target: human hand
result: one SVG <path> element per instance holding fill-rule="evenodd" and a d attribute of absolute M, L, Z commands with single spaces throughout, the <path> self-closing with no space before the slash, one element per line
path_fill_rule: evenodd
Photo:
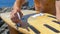
<path fill-rule="evenodd" d="M 19 14 L 21 19 L 23 15 L 22 12 L 18 9 L 13 9 L 11 13 L 10 12 L 10 17 L 13 22 L 18 23 L 22 23 L 17 14 L 18 11 Z"/>

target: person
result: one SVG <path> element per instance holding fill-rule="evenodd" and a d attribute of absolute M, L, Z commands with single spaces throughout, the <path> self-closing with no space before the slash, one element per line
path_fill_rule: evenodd
<path fill-rule="evenodd" d="M 16 2 L 14 4 L 13 9 L 11 13 L 11 17 L 10 15 L 12 21 L 16 23 L 18 23 L 19 22 L 22 26 L 22 21 L 18 18 L 17 11 L 20 15 L 20 18 L 22 18 L 23 14 L 21 10 L 22 5 L 25 3 L 25 0 L 16 0 Z M 41 1 L 39 0 L 34 0 L 35 4 L 36 13 L 38 14 L 39 13 L 43 10 L 43 5 Z M 40 11 L 40 9 L 41 9 L 41 10 Z"/>
<path fill-rule="evenodd" d="M 22 14 L 21 8 L 23 4 L 25 3 L 25 0 L 17 0 L 15 1 L 12 12 L 10 14 L 11 20 L 16 23 L 20 22 L 21 25 L 23 26 L 23 24 L 22 21 L 18 18 L 17 11 L 20 14 L 20 18 L 22 18 L 23 15 L 23 13 Z M 34 6 L 35 6 L 36 13 L 38 14 L 45 9 L 44 8 L 46 9 L 43 5 L 44 5 L 44 3 L 46 2 L 47 3 L 48 1 L 45 0 L 34 0 Z M 18 32 L 15 29 L 9 27 L 10 28 L 10 32 L 11 34 L 18 34 Z M 60 18 L 60 16 L 59 16 L 59 11 L 58 10 L 56 11 L 57 12 L 57 19 L 59 19 Z M 57 7 L 57 3 L 56 3 L 56 7 Z M 55 3 L 55 0 L 54 0 L 54 3 Z M 49 5 L 50 7 L 51 5 Z M 55 12 L 53 12 L 55 14 Z M 51 4 L 54 5 L 52 4 L 53 2 Z M 45 2 L 43 3 L 43 2 Z M 52 1 L 52 0 L 51 0 Z M 50 2 L 49 2 L 50 3 Z M 47 4 L 48 5 L 48 4 Z M 59 5 L 60 6 L 60 5 Z M 47 7 L 47 6 L 46 6 Z M 54 7 L 54 6 L 53 6 Z M 52 10 L 53 11 L 53 10 Z M 12 29 L 13 29 L 13 30 Z M 13 33 L 12 33 L 13 32 Z"/>
<path fill-rule="evenodd" d="M 18 12 L 20 16 L 21 19 L 23 17 L 23 14 L 21 10 L 22 5 L 25 3 L 25 0 L 16 0 L 13 6 L 13 10 L 11 11 L 10 16 L 11 20 L 16 23 L 20 23 L 21 26 L 24 26 L 24 24 L 21 20 L 20 18 L 19 20 L 17 13 Z M 43 9 L 44 8 L 41 0 L 34 0 L 34 3 L 36 11 L 37 14 L 41 12 Z M 10 27 L 9 26 L 10 34 L 18 34 L 20 32 L 18 32 L 14 29 Z M 41 8 L 42 10 L 40 10 Z"/>

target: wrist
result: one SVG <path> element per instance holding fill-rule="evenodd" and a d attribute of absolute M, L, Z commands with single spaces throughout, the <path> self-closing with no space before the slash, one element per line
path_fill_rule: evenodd
<path fill-rule="evenodd" d="M 21 10 L 21 9 L 17 7 L 13 7 L 13 10 L 17 12 L 20 12 Z"/>
<path fill-rule="evenodd" d="M 17 7 L 13 7 L 13 10 L 19 10 L 21 9 Z"/>

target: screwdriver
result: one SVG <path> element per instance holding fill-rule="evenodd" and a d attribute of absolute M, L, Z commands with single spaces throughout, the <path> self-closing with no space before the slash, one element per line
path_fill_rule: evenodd
<path fill-rule="evenodd" d="M 22 26 L 21 25 L 20 23 L 16 23 L 16 28 L 19 29 L 17 28 Z M 21 19 L 20 16 L 19 12 L 17 12 L 17 13 L 19 20 Z"/>

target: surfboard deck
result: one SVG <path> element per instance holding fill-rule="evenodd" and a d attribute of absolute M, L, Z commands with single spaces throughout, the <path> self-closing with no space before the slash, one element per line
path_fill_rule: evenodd
<path fill-rule="evenodd" d="M 18 30 L 15 25 L 16 25 L 16 24 L 12 22 L 9 16 L 10 12 L 8 13 L 3 13 L 2 12 L 1 17 L 5 22 L 6 23 L 13 28 L 20 32 L 27 34 L 60 34 L 60 23 L 56 18 L 56 17 L 50 14 L 46 13 L 45 12 L 43 16 L 39 16 L 35 18 L 31 16 L 33 15 L 37 12 L 30 10 L 22 10 L 23 14 L 24 14 L 23 19 L 24 17 L 23 22 L 26 22 L 28 26 L 29 32 L 26 28 L 18 27 Z"/>

